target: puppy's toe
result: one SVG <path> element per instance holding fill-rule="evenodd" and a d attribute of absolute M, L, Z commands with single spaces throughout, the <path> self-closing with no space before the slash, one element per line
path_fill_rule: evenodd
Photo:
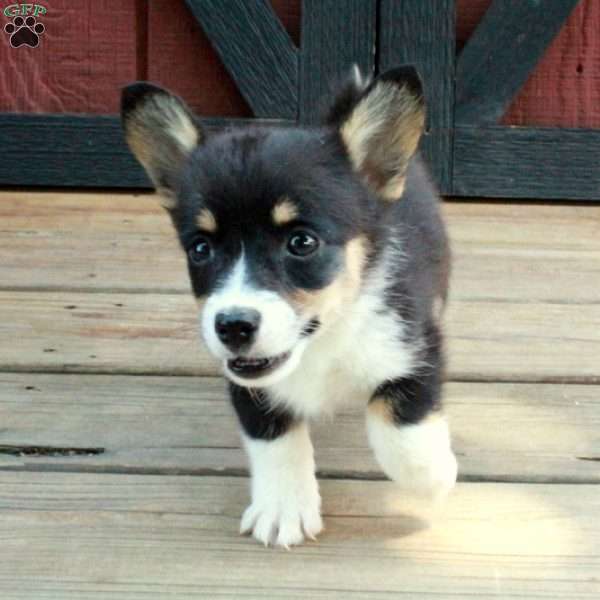
<path fill-rule="evenodd" d="M 279 529 L 276 541 L 277 546 L 288 548 L 291 546 L 301 544 L 304 540 L 301 523 L 301 519 L 299 514 L 289 514 L 283 516 L 279 524 Z"/>
<path fill-rule="evenodd" d="M 252 531 L 258 518 L 258 512 L 256 506 L 253 504 L 246 508 L 243 514 L 240 525 L 240 534 L 244 535 L 252 533 Z"/>
<path fill-rule="evenodd" d="M 255 539 L 264 545 L 267 546 L 273 543 L 277 529 L 277 517 L 269 511 L 265 511 L 259 515 L 254 526 L 252 534 Z"/>
<path fill-rule="evenodd" d="M 302 515 L 302 524 L 305 535 L 310 539 L 315 540 L 317 535 L 323 530 L 323 521 L 319 509 L 305 508 Z"/>

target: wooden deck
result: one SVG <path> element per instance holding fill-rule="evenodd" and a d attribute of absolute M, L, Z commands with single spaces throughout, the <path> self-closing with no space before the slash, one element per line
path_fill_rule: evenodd
<path fill-rule="evenodd" d="M 360 413 L 343 413 L 333 422 L 317 423 L 314 430 L 327 529 L 318 540 L 288 552 L 264 548 L 237 533 L 239 518 L 248 498 L 247 471 L 233 416 L 215 367 L 196 339 L 196 318 L 183 263 L 167 220 L 151 197 L 113 194 L 3 192 L 0 196 L 0 595 L 3 600 L 194 598 L 512 598 L 600 598 L 600 206 L 560 206 L 490 203 L 446 203 L 455 256 L 452 300 L 448 316 L 449 374 L 447 401 L 460 467 L 460 482 L 445 506 L 426 507 L 400 495 L 379 473 L 369 451 Z"/>

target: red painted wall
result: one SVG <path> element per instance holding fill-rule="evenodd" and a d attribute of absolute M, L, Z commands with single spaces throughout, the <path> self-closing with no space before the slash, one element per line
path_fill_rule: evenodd
<path fill-rule="evenodd" d="M 49 10 L 40 20 L 47 26 L 38 48 L 10 48 L 6 34 L 1 30 L 0 51 L 0 111 L 25 112 L 61 112 L 112 114 L 118 110 L 119 88 L 129 81 L 146 78 L 166 86 L 181 94 L 198 113 L 206 115 L 251 116 L 250 111 L 201 30 L 182 0 L 40 0 Z M 510 108 L 504 119 L 505 124 L 549 126 L 600 127 L 600 2 L 596 0 L 581 0 L 579 4 Z M 461 49 L 492 0 L 457 0 L 457 51 Z M 300 0 L 273 0 L 273 6 L 294 41 L 299 44 Z M 3 26 L 9 19 L 1 15 Z"/>
<path fill-rule="evenodd" d="M 9 18 L 0 14 L 0 111 L 39 112 L 114 113 L 117 109 L 117 87 L 137 76 L 136 41 L 137 27 L 134 0 L 40 0 L 39 3 L 47 7 L 48 13 L 38 19 L 46 26 L 37 48 L 22 46 L 15 48 L 9 46 L 9 37 L 3 29 Z M 1 9 L 13 3 L 3 0 L 0 4 Z"/>

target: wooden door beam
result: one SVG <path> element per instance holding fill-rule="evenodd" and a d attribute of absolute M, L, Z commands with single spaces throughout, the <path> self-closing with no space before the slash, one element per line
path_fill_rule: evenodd
<path fill-rule="evenodd" d="M 462 51 L 457 63 L 455 96 L 456 102 L 455 125 L 493 125 L 500 120 L 515 95 L 525 82 L 579 0 L 495 0 Z"/>
<path fill-rule="evenodd" d="M 186 0 L 187 5 L 198 21 L 249 105 L 257 117 L 267 118 L 296 119 L 298 110 L 298 51 L 287 32 L 281 23 L 268 0 L 254 0 L 250 2 L 243 0 Z M 208 86 L 210 82 L 203 82 Z"/>
<path fill-rule="evenodd" d="M 299 119 L 304 124 L 316 124 L 322 118 L 326 102 L 330 99 L 335 84 L 350 74 L 352 65 L 357 64 L 364 76 L 373 76 L 375 64 L 377 0 L 303 0 L 301 36 Z"/>
<path fill-rule="evenodd" d="M 379 15 L 379 58 L 378 69 L 380 73 L 402 64 L 414 64 L 423 79 L 428 113 L 426 131 L 421 143 L 421 150 L 442 193 L 450 193 L 452 185 L 452 142 L 454 95 L 455 39 L 455 0 L 381 0 Z"/>

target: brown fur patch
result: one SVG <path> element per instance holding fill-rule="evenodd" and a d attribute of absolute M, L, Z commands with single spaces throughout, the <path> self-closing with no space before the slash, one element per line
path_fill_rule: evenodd
<path fill-rule="evenodd" d="M 362 275 L 368 249 L 368 242 L 362 235 L 349 241 L 345 248 L 345 262 L 344 269 L 329 286 L 320 290 L 312 291 L 301 290 L 292 295 L 290 302 L 301 314 L 310 315 L 318 315 L 321 320 L 325 320 L 328 314 L 334 312 L 341 306 L 355 299 L 359 292 L 362 281 Z"/>
<path fill-rule="evenodd" d="M 200 230 L 210 233 L 215 233 L 217 230 L 217 223 L 214 214 L 208 208 L 203 208 L 199 213 L 196 218 L 196 224 Z"/>
<path fill-rule="evenodd" d="M 395 421 L 391 405 L 389 400 L 383 397 L 377 397 L 369 402 L 367 409 L 370 416 L 374 416 L 391 425 L 395 425 Z"/>
<path fill-rule="evenodd" d="M 383 82 L 378 85 L 360 101 L 350 116 L 340 129 L 340 133 L 347 147 L 351 159 L 355 167 L 379 193 L 381 197 L 387 200 L 397 200 L 403 192 L 406 168 L 409 160 L 416 150 L 424 127 L 425 113 L 422 99 L 411 92 L 406 86 L 400 88 L 392 83 Z"/>
<path fill-rule="evenodd" d="M 374 397 L 369 403 L 367 409 L 370 416 L 374 416 L 391 425 L 398 426 L 403 426 L 397 422 L 394 416 L 391 400 L 383 396 Z M 420 425 L 433 423 L 440 420 L 445 420 L 442 412 L 438 410 L 434 410 L 425 416 L 418 424 Z"/>
<path fill-rule="evenodd" d="M 162 207 L 168 210 L 172 210 L 177 205 L 177 200 L 175 196 L 169 191 L 163 188 L 158 188 L 157 193 L 158 201 Z"/>
<path fill-rule="evenodd" d="M 298 210 L 294 203 L 289 198 L 284 196 L 278 202 L 274 207 L 272 211 L 272 218 L 274 223 L 279 226 L 284 225 L 294 220 L 298 215 Z"/>

